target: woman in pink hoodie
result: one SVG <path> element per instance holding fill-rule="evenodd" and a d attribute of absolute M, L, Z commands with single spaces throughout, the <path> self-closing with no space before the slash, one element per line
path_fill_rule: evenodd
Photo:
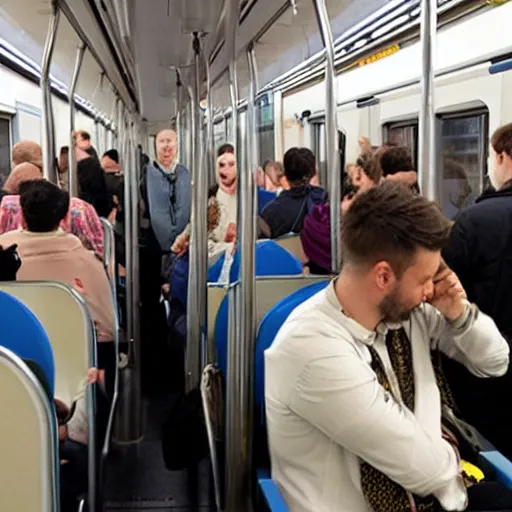
<path fill-rule="evenodd" d="M 112 365 L 113 343 L 105 343 L 114 340 L 114 308 L 109 281 L 102 263 L 95 257 L 93 252 L 86 249 L 77 237 L 64 231 L 59 227 L 63 219 L 68 215 L 69 203 L 69 195 L 45 179 L 24 182 L 20 187 L 20 202 L 22 213 L 21 230 L 11 231 L 0 236 L 0 246 L 7 247 L 16 244 L 22 264 L 17 274 L 18 281 L 59 281 L 73 287 L 79 286 L 85 291 L 84 296 L 97 330 L 99 367 L 103 368 Z"/>

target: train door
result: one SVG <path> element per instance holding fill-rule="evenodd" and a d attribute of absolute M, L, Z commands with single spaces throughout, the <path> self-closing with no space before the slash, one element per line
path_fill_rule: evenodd
<path fill-rule="evenodd" d="M 324 116 L 320 118 L 310 119 L 309 121 L 311 128 L 311 147 L 316 157 L 318 166 L 319 180 L 322 187 L 326 189 L 328 188 L 328 173 L 326 157 L 325 119 Z M 338 150 L 340 161 L 340 179 L 343 184 L 343 176 L 345 165 L 346 135 L 340 130 L 338 130 Z"/>
<path fill-rule="evenodd" d="M 487 180 L 488 126 L 488 110 L 485 106 L 478 109 L 455 112 L 438 115 L 439 129 L 438 128 L 439 167 L 440 171 L 438 180 L 441 191 L 440 198 L 443 211 L 448 218 L 454 220 L 463 209 L 471 205 L 489 184 Z"/>

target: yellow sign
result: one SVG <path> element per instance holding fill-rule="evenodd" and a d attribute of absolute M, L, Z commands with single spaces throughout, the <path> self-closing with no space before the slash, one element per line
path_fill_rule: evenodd
<path fill-rule="evenodd" d="M 486 0 L 487 5 L 494 7 L 496 7 L 507 3 L 511 0 Z"/>
<path fill-rule="evenodd" d="M 364 58 L 358 61 L 358 67 L 364 66 L 370 64 L 387 57 L 396 53 L 400 50 L 400 46 L 398 43 L 390 47 L 380 51 L 370 56 Z M 493 0 L 496 1 L 501 1 L 499 0 Z"/>

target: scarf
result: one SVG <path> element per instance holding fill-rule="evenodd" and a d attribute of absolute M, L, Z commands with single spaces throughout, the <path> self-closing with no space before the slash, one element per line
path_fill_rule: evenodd
<path fill-rule="evenodd" d="M 361 461 L 360 469 L 362 490 L 367 502 L 374 512 L 414 512 L 418 511 L 427 512 L 437 512 L 443 510 L 434 496 L 420 497 L 406 490 L 366 462 Z M 404 328 L 389 330 L 386 337 L 386 346 L 399 387 L 404 405 L 414 412 L 415 400 L 415 388 L 412 355 L 412 346 Z M 440 353 L 436 350 L 432 355 L 434 371 L 441 398 L 441 403 L 453 409 L 453 400 L 441 367 Z M 374 347 L 369 347 L 372 360 L 371 364 L 379 382 L 388 392 L 392 393 L 391 385 L 385 371 L 383 362 Z M 443 427 L 443 437 L 457 447 L 457 442 L 453 434 Z"/>

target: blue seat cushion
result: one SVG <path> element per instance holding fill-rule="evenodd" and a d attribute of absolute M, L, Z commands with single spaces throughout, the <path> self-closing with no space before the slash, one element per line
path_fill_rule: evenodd
<path fill-rule="evenodd" d="M 268 191 L 260 187 L 258 187 L 258 214 L 260 214 L 267 204 L 275 199 L 277 196 L 276 192 Z"/>
<path fill-rule="evenodd" d="M 330 280 L 314 283 L 297 290 L 277 303 L 266 313 L 261 322 L 258 330 L 256 342 L 255 361 L 255 400 L 257 405 L 260 406 L 264 403 L 264 351 L 271 346 L 278 332 L 288 317 L 293 311 L 298 306 L 326 287 Z"/>
<path fill-rule="evenodd" d="M 302 263 L 292 254 L 272 240 L 261 240 L 256 244 L 255 257 L 255 276 L 271 276 L 298 275 L 302 274 Z M 216 319 L 214 331 L 218 363 L 221 370 L 226 376 L 227 364 L 228 313 L 228 295 L 225 296 L 219 308 Z M 239 250 L 235 254 L 230 273 L 230 282 L 234 282 L 238 279 L 240 267 L 240 261 Z"/>
<path fill-rule="evenodd" d="M 22 359 L 36 364 L 42 372 L 52 397 L 54 393 L 55 379 L 55 366 L 52 348 L 46 332 L 37 318 L 24 304 L 14 297 L 0 290 L 0 321 L 2 332 L 0 339 L 0 344 L 10 350 Z"/>

